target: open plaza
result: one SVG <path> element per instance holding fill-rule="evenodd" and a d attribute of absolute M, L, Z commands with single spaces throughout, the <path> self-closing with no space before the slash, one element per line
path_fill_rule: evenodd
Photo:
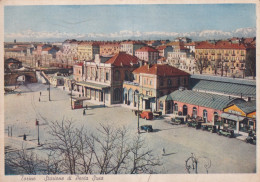
<path fill-rule="evenodd" d="M 95 133 L 100 126 L 100 124 L 111 125 L 116 128 L 119 127 L 126 127 L 130 134 L 134 136 L 138 135 L 137 128 L 137 117 L 132 110 L 121 104 L 115 104 L 110 106 L 98 105 L 90 101 L 84 101 L 84 105 L 88 105 L 85 116 L 82 109 L 71 110 L 71 102 L 70 91 L 65 90 L 61 87 L 55 87 L 51 86 L 50 93 L 51 102 L 49 96 L 48 85 L 37 83 L 22 85 L 13 93 L 9 93 L 5 95 L 5 151 L 6 153 L 21 149 L 23 147 L 29 150 L 32 150 L 40 154 L 42 149 L 37 145 L 38 129 L 35 122 L 39 121 L 40 144 L 47 144 L 50 139 L 50 135 L 48 133 L 50 121 L 72 120 L 74 125 L 79 128 L 85 126 L 90 133 Z M 256 172 L 256 146 L 245 142 L 236 138 L 229 138 L 205 131 L 199 130 L 182 125 L 171 125 L 165 114 L 163 117 L 157 119 L 149 120 L 140 119 L 140 126 L 148 124 L 153 126 L 154 131 L 148 133 L 141 131 L 140 135 L 143 137 L 148 148 L 152 150 L 153 154 L 159 156 L 163 165 L 161 167 L 161 172 L 171 174 L 187 173 L 185 166 L 185 161 L 190 157 L 192 152 L 197 158 L 207 158 L 211 164 L 208 173 L 252 173 Z M 198 163 L 198 173 L 205 173 L 207 172 L 203 165 L 203 161 Z M 12 170 L 7 167 L 6 174 L 11 173 Z M 23 140 L 24 133 L 27 137 L 27 141 Z M 162 156 L 163 147 L 166 154 Z M 12 128 L 12 134 L 10 134 L 10 128 Z M 9 127 L 9 135 L 7 131 Z"/>

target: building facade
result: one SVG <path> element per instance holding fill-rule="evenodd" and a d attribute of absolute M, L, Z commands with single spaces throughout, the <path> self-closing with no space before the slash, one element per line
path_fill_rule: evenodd
<path fill-rule="evenodd" d="M 197 44 L 195 48 L 195 57 L 197 61 L 204 60 L 206 61 L 207 65 L 203 71 L 203 73 L 219 75 L 223 76 L 223 75 L 235 77 L 245 77 L 246 57 L 250 52 L 255 51 L 255 47 L 253 45 L 249 44 L 237 43 L 233 43 L 229 41 L 219 41 L 215 43 L 212 43 L 205 41 Z"/>
<path fill-rule="evenodd" d="M 140 108 L 145 109 L 149 109 L 153 111 L 158 109 L 158 105 L 157 98 L 164 95 L 168 94 L 175 90 L 177 90 L 180 86 L 188 88 L 189 86 L 189 74 L 174 67 L 167 65 L 162 65 L 158 64 L 150 65 L 147 64 L 133 71 L 134 77 L 134 81 L 125 81 L 123 87 L 124 90 L 123 93 L 124 104 L 134 107 L 137 107 L 138 99 L 140 100 Z"/>
<path fill-rule="evenodd" d="M 159 51 L 152 47 L 148 46 L 145 46 L 141 48 L 136 50 L 135 52 L 135 56 L 149 64 L 153 64 L 157 63 L 157 61 L 159 58 Z"/>

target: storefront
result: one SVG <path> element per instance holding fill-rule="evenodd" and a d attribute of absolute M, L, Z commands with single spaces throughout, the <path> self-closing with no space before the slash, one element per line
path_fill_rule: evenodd
<path fill-rule="evenodd" d="M 223 109 L 224 113 L 222 113 L 221 117 L 224 124 L 228 124 L 228 127 L 230 127 L 234 129 L 237 133 L 239 132 L 243 132 L 247 133 L 251 131 L 255 131 L 256 127 L 256 102 L 254 101 L 250 101 L 250 102 L 234 104 L 230 105 Z"/>

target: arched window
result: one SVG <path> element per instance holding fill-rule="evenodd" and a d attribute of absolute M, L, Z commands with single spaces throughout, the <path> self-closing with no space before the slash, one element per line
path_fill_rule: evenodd
<path fill-rule="evenodd" d="M 117 70 L 115 72 L 115 80 L 118 81 L 120 80 L 120 72 L 121 71 Z"/>
<path fill-rule="evenodd" d="M 195 107 L 193 107 L 192 116 L 194 118 L 198 117 L 197 116 L 197 108 Z"/>
<path fill-rule="evenodd" d="M 118 88 L 114 89 L 114 101 L 120 101 L 121 93 L 120 95 L 120 90 L 121 89 Z"/>
<path fill-rule="evenodd" d="M 208 115 L 207 110 L 203 110 L 203 121 L 206 122 L 207 122 L 207 119 Z"/>
<path fill-rule="evenodd" d="M 218 121 L 219 117 L 217 112 L 214 112 L 214 122 Z"/>
<path fill-rule="evenodd" d="M 131 80 L 129 78 L 129 74 L 127 70 L 125 73 L 125 80 L 127 81 Z"/>
<path fill-rule="evenodd" d="M 178 104 L 176 102 L 174 105 L 174 111 L 178 111 Z"/>
<path fill-rule="evenodd" d="M 186 105 L 183 105 L 183 115 L 186 116 L 188 112 L 188 109 Z"/>

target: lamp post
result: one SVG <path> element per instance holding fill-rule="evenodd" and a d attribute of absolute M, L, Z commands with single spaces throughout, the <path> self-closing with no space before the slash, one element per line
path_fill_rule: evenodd
<path fill-rule="evenodd" d="M 73 85 L 76 83 L 72 81 L 71 84 L 71 108 L 73 111 L 72 100 L 72 93 Z"/>
<path fill-rule="evenodd" d="M 50 80 L 49 83 L 49 101 L 51 101 L 50 94 Z"/>
<path fill-rule="evenodd" d="M 36 124 L 38 128 L 38 147 L 40 145 L 40 141 L 39 132 L 39 122 L 36 118 Z"/>
<path fill-rule="evenodd" d="M 137 127 L 138 131 L 138 134 L 140 134 L 139 121 L 140 115 L 139 111 L 140 113 L 139 109 L 140 103 L 140 96 L 144 96 L 142 94 L 138 94 L 138 111 L 137 115 L 138 119 L 138 127 L 137 125 L 138 129 Z"/>

